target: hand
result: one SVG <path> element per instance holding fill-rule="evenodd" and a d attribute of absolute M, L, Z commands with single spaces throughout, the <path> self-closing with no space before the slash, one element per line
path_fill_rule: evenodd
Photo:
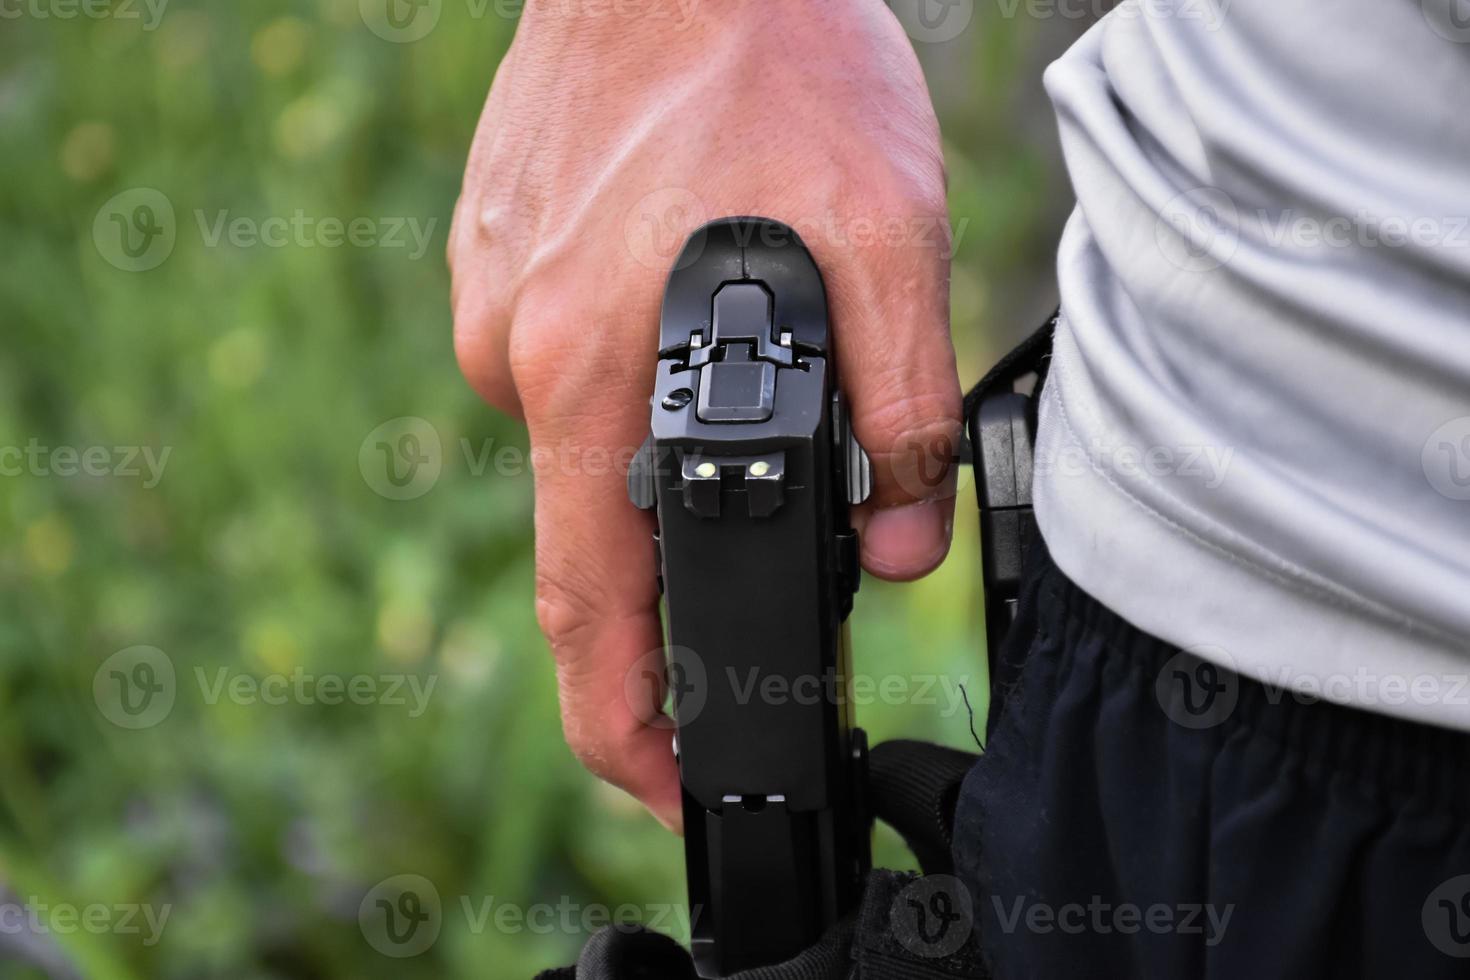
<path fill-rule="evenodd" d="M 658 699 L 624 679 L 661 642 L 649 517 L 633 509 L 624 495 L 626 464 L 647 433 L 662 286 L 686 235 L 709 219 L 729 215 L 763 215 L 793 225 L 813 253 L 827 284 L 837 359 L 859 438 L 874 461 L 874 497 L 855 514 L 866 569 L 888 579 L 911 579 L 938 566 L 949 548 L 953 487 L 943 474 L 959 437 L 960 394 L 948 327 L 949 232 L 939 131 L 917 61 L 899 24 L 879 1 L 749 3 L 725 5 L 642 4 L 636 14 L 569 15 L 564 4 L 530 4 L 495 79 L 473 144 L 449 242 L 456 354 L 467 380 L 489 403 L 527 420 L 534 463 L 538 619 L 555 656 L 566 741 L 588 769 L 635 795 L 672 829 L 680 827 L 680 793 L 667 725 L 655 725 Z"/>

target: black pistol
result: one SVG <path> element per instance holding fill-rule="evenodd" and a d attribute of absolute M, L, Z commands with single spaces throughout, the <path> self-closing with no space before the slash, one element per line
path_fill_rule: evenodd
<path fill-rule="evenodd" d="M 629 496 L 639 508 L 656 508 L 658 560 L 669 651 L 667 673 L 677 731 L 694 961 L 702 977 L 715 977 L 784 960 L 817 943 L 826 929 L 857 905 L 870 863 L 870 820 L 864 804 L 866 736 L 852 724 L 846 622 L 859 581 L 859 541 L 849 522 L 849 507 L 868 496 L 869 462 L 851 433 L 835 373 L 824 284 L 811 255 L 792 229 L 771 219 L 743 217 L 718 220 L 694 232 L 676 261 L 664 294 L 650 436 L 629 468 Z"/>

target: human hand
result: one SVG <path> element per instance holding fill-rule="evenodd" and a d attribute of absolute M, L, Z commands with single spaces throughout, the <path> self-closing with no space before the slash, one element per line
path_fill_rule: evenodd
<path fill-rule="evenodd" d="M 449 241 L 456 354 L 468 382 L 493 406 L 524 417 L 530 433 L 535 481 L 537 613 L 556 660 L 565 737 L 587 768 L 636 796 L 667 826 L 680 828 L 680 790 L 667 725 L 653 724 L 661 709 L 652 691 L 634 697 L 624 679 L 661 641 L 649 516 L 634 510 L 625 497 L 626 464 L 647 433 L 662 289 L 678 250 L 691 231 L 716 216 L 758 214 L 793 226 L 812 252 L 826 282 L 836 353 L 857 436 L 873 460 L 874 494 L 854 515 L 866 569 L 886 579 L 914 579 L 938 565 L 948 550 L 953 510 L 952 482 L 942 474 L 958 442 L 961 398 L 948 328 L 949 233 L 939 132 L 922 75 L 901 26 L 879 1 L 775 3 L 751 1 L 712 9 L 643 5 L 636 14 L 571 15 L 551 4 L 529 4 L 492 87 L 472 147 Z"/>

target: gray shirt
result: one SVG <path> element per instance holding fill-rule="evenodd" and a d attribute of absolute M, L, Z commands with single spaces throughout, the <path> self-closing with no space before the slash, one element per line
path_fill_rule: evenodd
<path fill-rule="evenodd" d="M 1150 0 L 1123 3 L 1046 72 L 1077 203 L 1057 258 L 1063 314 L 1041 411 L 1036 488 L 1038 521 L 1055 561 L 1076 582 L 1138 627 L 1243 674 L 1302 694 L 1454 728 L 1470 729 L 1470 23 L 1463 0 Z"/>

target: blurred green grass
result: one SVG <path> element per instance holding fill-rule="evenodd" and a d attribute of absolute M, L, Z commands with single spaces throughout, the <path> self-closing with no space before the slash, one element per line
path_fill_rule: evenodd
<path fill-rule="evenodd" d="M 0 323 L 0 446 L 169 448 L 164 477 L 0 476 L 0 883 L 21 902 L 168 906 L 162 940 L 79 930 L 47 937 L 82 976 L 111 978 L 521 976 L 575 958 L 580 930 L 478 927 L 462 903 L 668 905 L 684 901 L 680 846 L 627 800 L 584 775 L 561 744 L 553 675 L 532 611 L 531 486 L 526 476 L 475 475 L 460 445 L 525 448 L 522 429 L 479 403 L 461 382 L 452 356 L 443 245 L 474 121 L 515 23 L 446 1 L 438 28 L 417 43 L 390 43 L 367 29 L 355 0 L 170 3 L 152 29 L 142 19 L 36 16 L 32 0 L 0 30 Z M 958 244 L 953 319 L 966 382 L 1046 308 L 1052 243 L 1065 203 L 1046 135 L 1017 136 L 1017 118 L 1035 113 L 1034 24 L 978 17 L 963 39 L 926 53 L 944 126 Z M 874 676 L 934 673 L 984 689 L 972 488 L 962 486 L 953 557 L 939 573 L 909 587 L 864 583 L 852 629 L 858 669 Z M 433 230 L 423 256 L 384 247 L 208 247 L 195 215 L 290 216 L 300 209 L 315 217 L 412 217 Z M 195 676 L 406 673 L 437 684 L 423 714 L 385 704 L 208 704 Z M 374 883 L 404 872 L 428 877 L 443 900 L 443 933 L 427 953 L 401 961 L 380 955 L 358 929 L 358 904 Z M 382 421 L 405 416 L 428 419 L 444 446 L 442 475 L 427 495 L 399 502 L 373 492 L 359 466 L 359 448 Z M 93 677 L 111 654 L 140 644 L 162 649 L 177 672 L 177 700 L 166 719 L 141 731 L 117 727 L 93 700 Z M 178 215 L 175 249 L 158 268 L 130 273 L 109 262 L 93 239 L 93 219 L 112 196 L 139 186 L 161 191 Z M 904 735 L 970 745 L 969 718 L 926 705 L 877 703 L 859 709 L 874 741 Z M 42 977 L 0 942 L 0 975 Z M 878 855 L 888 865 L 911 861 L 886 831 Z M 1018 101 L 1013 83 L 1024 75 L 1031 102 Z"/>

